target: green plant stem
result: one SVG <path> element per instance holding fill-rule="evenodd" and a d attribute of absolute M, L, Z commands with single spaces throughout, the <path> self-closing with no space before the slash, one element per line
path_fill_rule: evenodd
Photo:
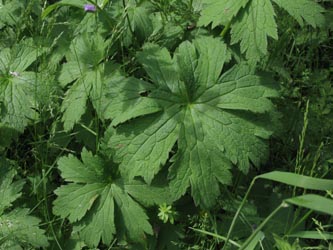
<path fill-rule="evenodd" d="M 228 231 L 226 238 L 226 243 L 223 247 L 222 250 L 225 250 L 226 247 L 228 242 L 229 242 L 231 234 L 235 225 L 237 219 L 241 211 L 241 210 L 245 204 L 246 201 L 253 186 L 255 182 L 256 178 L 256 176 L 252 181 L 243 199 L 234 216 Z"/>
<path fill-rule="evenodd" d="M 213 233 L 203 230 L 195 228 L 189 227 L 191 229 L 197 232 L 207 235 L 212 236 L 218 239 L 220 239 L 224 241 L 228 240 L 227 239 L 227 238 L 217 234 Z M 228 242 L 229 242 L 233 245 L 239 248 L 240 247 L 241 247 L 238 243 L 234 241 L 229 239 Z"/>
<path fill-rule="evenodd" d="M 136 37 L 133 30 L 131 26 L 131 23 L 128 15 L 127 8 L 125 0 L 122 0 L 123 5 L 125 13 L 126 18 L 128 22 L 129 29 L 134 39 Z"/>
<path fill-rule="evenodd" d="M 231 21 L 228 22 L 228 23 L 223 29 L 220 35 L 221 35 L 222 38 L 224 38 L 231 25 Z"/>
<path fill-rule="evenodd" d="M 287 235 L 291 234 L 291 231 L 292 233 L 295 229 L 296 228 L 302 223 L 311 215 L 313 211 L 311 210 L 307 212 L 301 219 L 296 222 L 297 223 L 293 225 L 287 233 Z"/>
<path fill-rule="evenodd" d="M 265 218 L 265 219 L 256 229 L 251 235 L 243 244 L 238 250 L 244 250 L 255 237 L 260 230 L 266 225 L 268 221 L 274 217 L 279 211 L 282 208 L 286 207 L 287 204 L 284 202 L 282 202 L 270 215 Z"/>

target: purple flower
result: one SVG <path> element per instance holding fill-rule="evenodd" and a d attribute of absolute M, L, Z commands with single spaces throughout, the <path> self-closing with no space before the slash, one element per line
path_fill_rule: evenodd
<path fill-rule="evenodd" d="M 84 11 L 87 12 L 95 12 L 96 10 L 96 6 L 92 4 L 85 4 L 84 7 Z"/>

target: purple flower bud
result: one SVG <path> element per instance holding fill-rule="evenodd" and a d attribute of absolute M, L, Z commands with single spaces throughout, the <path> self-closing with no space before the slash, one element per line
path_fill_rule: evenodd
<path fill-rule="evenodd" d="M 95 12 L 96 10 L 96 6 L 92 4 L 85 4 L 84 7 L 84 11 L 87 12 Z"/>

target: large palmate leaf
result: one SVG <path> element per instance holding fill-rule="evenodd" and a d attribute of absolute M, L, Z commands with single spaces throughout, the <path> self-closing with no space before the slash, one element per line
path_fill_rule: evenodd
<path fill-rule="evenodd" d="M 215 199 L 219 194 L 219 183 L 226 184 L 231 183 L 231 175 L 229 171 L 232 163 L 237 165 L 243 172 L 247 172 L 251 162 L 258 166 L 267 156 L 267 146 L 265 141 L 273 131 L 267 128 L 270 124 L 269 112 L 273 110 L 273 106 L 268 98 L 276 96 L 277 92 L 269 86 L 269 81 L 254 74 L 247 65 L 237 65 L 220 76 L 225 62 L 230 58 L 225 44 L 218 39 L 206 37 L 197 39 L 192 43 L 186 41 L 181 44 L 172 58 L 166 49 L 153 44 L 147 44 L 137 56 L 151 80 L 152 84 L 128 80 L 110 84 L 119 93 L 117 97 L 115 93 L 109 107 L 115 122 L 111 125 L 118 125 L 114 134 L 111 138 L 109 144 L 115 151 L 115 160 L 119 162 L 122 174 L 130 179 L 136 176 L 141 176 L 149 183 L 168 160 L 171 153 L 176 150 L 169 176 L 171 188 L 174 198 L 179 198 L 191 185 L 192 195 L 196 203 L 204 207 L 209 207 L 215 203 Z M 113 104 L 122 103 L 122 106 Z M 127 122 L 119 125 L 119 122 Z"/>
<path fill-rule="evenodd" d="M 43 50 L 34 45 L 32 40 L 28 39 L 14 46 L 12 49 L 6 48 L 0 51 L 0 106 L 4 106 L 0 114 L 0 122 L 6 126 L 21 131 L 28 125 L 29 121 L 33 120 L 37 118 L 37 114 L 35 110 L 37 103 L 35 96 L 37 95 L 36 90 L 37 74 L 32 72 L 27 72 L 26 70 L 36 59 L 42 52 Z"/>
<path fill-rule="evenodd" d="M 211 23 L 213 28 L 219 25 L 223 25 L 227 27 L 231 26 L 231 44 L 240 43 L 241 52 L 246 54 L 247 59 L 255 61 L 259 60 L 259 58 L 267 53 L 267 41 L 269 36 L 274 39 L 278 39 L 277 30 L 277 25 L 275 19 L 275 14 L 272 2 L 274 2 L 280 7 L 286 10 L 289 14 L 295 18 L 300 25 L 307 23 L 314 27 L 323 25 L 325 19 L 323 14 L 324 10 L 320 5 L 313 0 L 298 0 L 294 1 L 282 0 L 239 0 L 241 1 L 225 0 L 218 1 L 210 0 L 203 0 L 203 8 L 199 22 L 199 25 L 207 25 Z"/>
<path fill-rule="evenodd" d="M 168 201 L 168 197 L 165 189 L 153 187 L 149 187 L 140 181 L 136 181 L 124 182 L 120 179 L 113 180 L 110 174 L 110 166 L 107 166 L 103 160 L 87 151 L 83 150 L 81 155 L 82 161 L 71 155 L 59 159 L 58 166 L 64 179 L 70 183 L 59 187 L 55 192 L 58 196 L 54 203 L 53 212 L 63 218 L 68 218 L 70 222 L 75 224 L 78 233 L 88 246 L 97 246 L 101 239 L 104 244 L 110 244 L 116 232 L 117 228 L 125 229 L 127 235 L 131 240 L 140 241 L 144 239 L 144 233 L 152 234 L 152 228 L 142 207 L 137 201 L 145 205 L 151 205 Z"/>
<path fill-rule="evenodd" d="M 22 249 L 21 246 L 45 247 L 49 244 L 43 230 L 39 228 L 40 220 L 37 218 L 30 215 L 29 209 L 23 208 L 16 208 L 10 211 L 12 204 L 17 198 L 21 196 L 21 191 L 25 182 L 21 180 L 17 181 L 13 180 L 17 172 L 10 167 L 9 166 L 9 162 L 1 157 L 0 160 L 0 234 L 0 249 Z"/>

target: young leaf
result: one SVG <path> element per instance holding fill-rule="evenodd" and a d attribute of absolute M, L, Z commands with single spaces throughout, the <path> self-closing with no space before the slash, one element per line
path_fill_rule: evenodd
<path fill-rule="evenodd" d="M 101 158 L 93 155 L 84 149 L 81 154 L 82 162 L 73 156 L 59 158 L 58 165 L 64 179 L 70 183 L 59 187 L 55 192 L 58 196 L 54 203 L 53 212 L 63 218 L 68 218 L 70 222 L 75 224 L 79 234 L 88 246 L 95 247 L 99 244 L 100 240 L 106 244 L 110 244 L 117 230 L 121 228 L 125 230 L 127 236 L 134 241 L 140 241 L 145 237 L 144 234 L 152 234 L 152 228 L 148 221 L 148 218 L 143 209 L 136 201 L 146 200 L 142 203 L 150 205 L 161 202 L 161 197 L 157 195 L 163 191 L 163 188 L 148 187 L 140 181 L 130 182 L 124 182 L 117 178 L 113 180 L 109 173 L 109 168 Z M 145 191 L 149 190 L 149 192 L 139 195 L 138 190 Z"/>
<path fill-rule="evenodd" d="M 219 183 L 228 184 L 231 180 L 230 168 L 232 163 L 237 164 L 242 171 L 247 172 L 250 162 L 259 165 L 265 158 L 267 151 L 267 146 L 264 140 L 268 138 L 272 131 L 267 128 L 267 123 L 270 119 L 267 114 L 274 109 L 268 98 L 277 96 L 277 91 L 262 81 L 265 79 L 256 75 L 245 65 L 238 65 L 234 67 L 220 77 L 224 62 L 228 61 L 230 57 L 225 44 L 218 39 L 205 37 L 181 44 L 172 58 L 167 50 L 156 45 L 150 44 L 145 45 L 143 51 L 138 54 L 139 59 L 153 83 L 145 85 L 150 86 L 145 95 L 136 95 L 136 103 L 146 103 L 142 99 L 147 99 L 151 103 L 155 102 L 155 106 L 159 108 L 158 112 L 154 109 L 144 113 L 131 113 L 131 117 L 142 116 L 118 126 L 112 136 L 109 143 L 116 153 L 114 159 L 119 163 L 122 174 L 130 179 L 136 176 L 142 176 L 149 184 L 169 158 L 173 148 L 177 145 L 177 149 L 169 175 L 171 188 L 174 200 L 179 197 L 191 186 L 194 199 L 196 203 L 204 207 L 211 207 L 219 193 Z M 134 97 L 127 105 L 127 99 L 123 96 L 130 96 L 134 87 L 130 89 L 120 82 L 118 86 L 124 92 L 116 100 L 123 103 L 123 110 L 132 105 Z M 115 110 L 113 119 L 119 120 Z"/>

